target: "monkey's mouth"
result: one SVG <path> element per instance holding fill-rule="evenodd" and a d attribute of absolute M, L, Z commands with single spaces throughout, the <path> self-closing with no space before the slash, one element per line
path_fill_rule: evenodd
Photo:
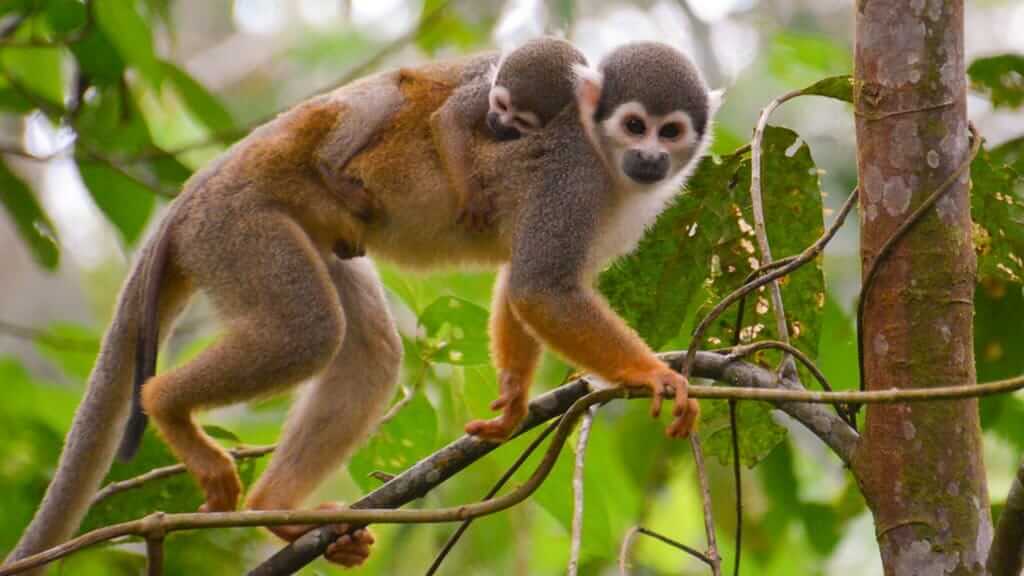
<path fill-rule="evenodd" d="M 497 140 L 502 141 L 506 141 L 518 139 L 522 136 L 521 132 L 515 127 L 504 124 L 497 113 L 493 112 L 489 112 L 486 117 L 486 122 L 488 127 L 492 132 Z"/>

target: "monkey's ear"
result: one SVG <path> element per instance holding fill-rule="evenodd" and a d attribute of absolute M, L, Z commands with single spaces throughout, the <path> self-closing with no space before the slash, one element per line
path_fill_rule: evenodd
<path fill-rule="evenodd" d="M 725 95 L 725 89 L 717 89 L 709 92 L 708 96 L 709 116 L 714 116 L 720 107 Z"/>
<path fill-rule="evenodd" d="M 594 68 L 581 64 L 573 64 L 572 71 L 575 76 L 576 92 L 577 100 L 581 115 L 585 118 L 592 118 L 597 108 L 600 99 L 603 82 L 603 76 L 601 72 Z"/>

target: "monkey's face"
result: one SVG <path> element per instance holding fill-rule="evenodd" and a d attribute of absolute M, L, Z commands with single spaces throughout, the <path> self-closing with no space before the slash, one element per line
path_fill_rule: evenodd
<path fill-rule="evenodd" d="M 486 117 L 488 127 L 499 141 L 512 140 L 541 129 L 542 123 L 538 115 L 531 111 L 517 109 L 509 90 L 501 85 L 493 85 L 489 94 L 489 111 Z"/>
<path fill-rule="evenodd" d="M 634 184 L 642 186 L 651 186 L 672 178 L 688 165 L 696 154 L 700 138 L 694 129 L 690 115 L 680 109 L 664 115 L 651 115 L 640 102 L 632 101 L 620 105 L 600 124 L 604 142 L 615 167 Z"/>

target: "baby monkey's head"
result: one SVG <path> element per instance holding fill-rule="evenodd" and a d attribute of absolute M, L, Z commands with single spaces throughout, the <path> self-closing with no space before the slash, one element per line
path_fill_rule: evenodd
<path fill-rule="evenodd" d="M 532 40 L 506 55 L 500 60 L 494 73 L 489 97 L 489 111 L 487 115 L 487 125 L 499 140 L 509 140 L 542 128 L 575 99 L 576 84 L 573 69 L 575 65 L 586 65 L 586 60 L 582 53 L 567 41 L 551 37 L 545 37 Z"/>

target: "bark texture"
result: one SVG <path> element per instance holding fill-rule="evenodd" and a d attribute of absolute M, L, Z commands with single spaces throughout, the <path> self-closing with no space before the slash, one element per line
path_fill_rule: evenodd
<path fill-rule="evenodd" d="M 857 7 L 855 81 L 856 90 L 858 163 L 862 193 L 861 236 L 863 272 L 896 228 L 967 159 L 969 150 L 963 41 L 963 0 L 859 0 Z M 886 575 L 983 574 L 992 532 L 976 400 L 868 407 L 863 440 L 855 455 L 854 470 L 873 514 Z M 867 297 L 863 328 L 865 380 L 869 389 L 918 388 L 975 383 L 972 325 L 975 261 L 970 232 L 969 180 L 966 172 L 885 260 Z"/>

